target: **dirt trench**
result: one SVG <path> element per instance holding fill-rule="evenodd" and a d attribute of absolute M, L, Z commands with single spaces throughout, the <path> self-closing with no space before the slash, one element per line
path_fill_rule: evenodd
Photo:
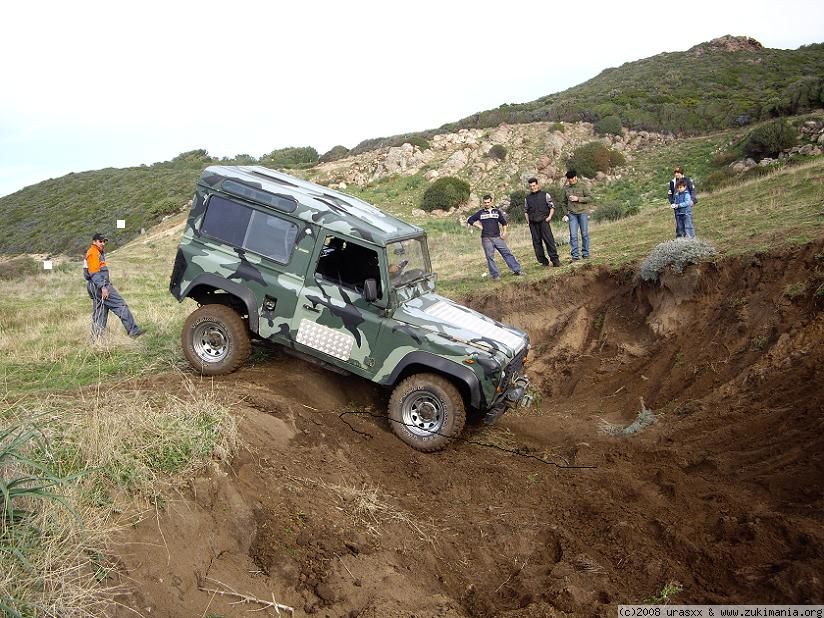
<path fill-rule="evenodd" d="M 776 254 L 741 257 L 664 275 L 660 283 L 641 283 L 629 271 L 609 272 L 595 268 L 467 299 L 469 305 L 528 331 L 533 345 L 529 370 L 536 393 L 535 405 L 506 414 L 494 428 L 471 423 L 463 439 L 439 454 L 419 454 L 397 441 L 382 415 L 387 394 L 360 379 L 339 376 L 279 354 L 214 382 L 229 402 L 236 402 L 244 447 L 229 468 L 208 469 L 157 516 L 148 518 L 121 538 L 117 552 L 124 574 L 122 604 L 147 616 L 241 616 L 258 604 L 229 605 L 237 598 L 201 591 L 198 587 L 233 591 L 296 608 L 295 614 L 337 617 L 614 616 L 616 604 L 651 600 L 667 583 L 681 589 L 671 600 L 681 603 L 824 603 L 824 379 L 821 368 L 824 361 L 824 242 Z M 122 607 L 114 615 L 135 615 Z"/>

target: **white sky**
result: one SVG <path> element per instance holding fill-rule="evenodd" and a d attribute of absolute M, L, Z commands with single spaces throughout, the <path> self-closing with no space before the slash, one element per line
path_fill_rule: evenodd
<path fill-rule="evenodd" d="M 320 0 L 287 3 L 234 1 L 142 0 L 138 2 L 44 1 L 4 3 L 0 41 L 0 197 L 34 183 L 73 172 L 167 161 L 182 152 L 202 147 L 219 157 L 245 153 L 258 157 L 278 147 L 312 145 L 322 154 L 338 143 L 351 148 L 364 139 L 433 128 L 500 104 L 525 102 L 575 86 L 607 68 L 667 51 L 678 51 L 725 34 L 753 36 L 766 47 L 791 49 L 824 40 L 824 3 L 819 0 L 750 0 L 732 5 L 717 0 L 548 2 L 500 1 L 331 2 Z"/>

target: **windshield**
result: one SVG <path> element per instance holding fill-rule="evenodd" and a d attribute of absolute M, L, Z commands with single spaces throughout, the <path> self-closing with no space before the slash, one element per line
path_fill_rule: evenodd
<path fill-rule="evenodd" d="M 392 287 L 398 288 L 431 274 L 428 251 L 425 237 L 421 237 L 390 243 L 387 247 L 388 270 Z"/>

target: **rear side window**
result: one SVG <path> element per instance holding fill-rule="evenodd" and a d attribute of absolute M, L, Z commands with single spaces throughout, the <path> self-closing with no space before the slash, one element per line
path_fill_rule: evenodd
<path fill-rule="evenodd" d="M 282 263 L 288 262 L 294 248 L 298 227 L 292 222 L 270 214 L 262 212 L 215 195 L 209 199 L 206 213 L 201 228 L 201 232 L 229 244 L 246 249 Z"/>

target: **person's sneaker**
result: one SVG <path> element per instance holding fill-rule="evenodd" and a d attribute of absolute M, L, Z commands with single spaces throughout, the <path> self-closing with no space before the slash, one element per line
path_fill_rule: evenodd
<path fill-rule="evenodd" d="M 517 276 L 522 276 L 522 272 L 521 271 L 517 271 L 512 273 L 514 274 L 512 275 Z"/>
<path fill-rule="evenodd" d="M 137 328 L 137 329 L 128 335 L 130 337 L 134 339 L 138 338 L 139 337 L 144 334 L 144 331 L 139 328 Z"/>
<path fill-rule="evenodd" d="M 494 281 L 499 281 L 500 279 L 500 277 L 499 276 L 495 276 L 491 278 Z"/>
<path fill-rule="evenodd" d="M 545 263 L 541 263 L 541 265 L 544 267 L 548 267 L 550 266 L 549 262 Z"/>
<path fill-rule="evenodd" d="M 553 262 L 552 265 L 554 267 L 559 267 L 562 265 L 560 261 L 560 260 Z"/>

